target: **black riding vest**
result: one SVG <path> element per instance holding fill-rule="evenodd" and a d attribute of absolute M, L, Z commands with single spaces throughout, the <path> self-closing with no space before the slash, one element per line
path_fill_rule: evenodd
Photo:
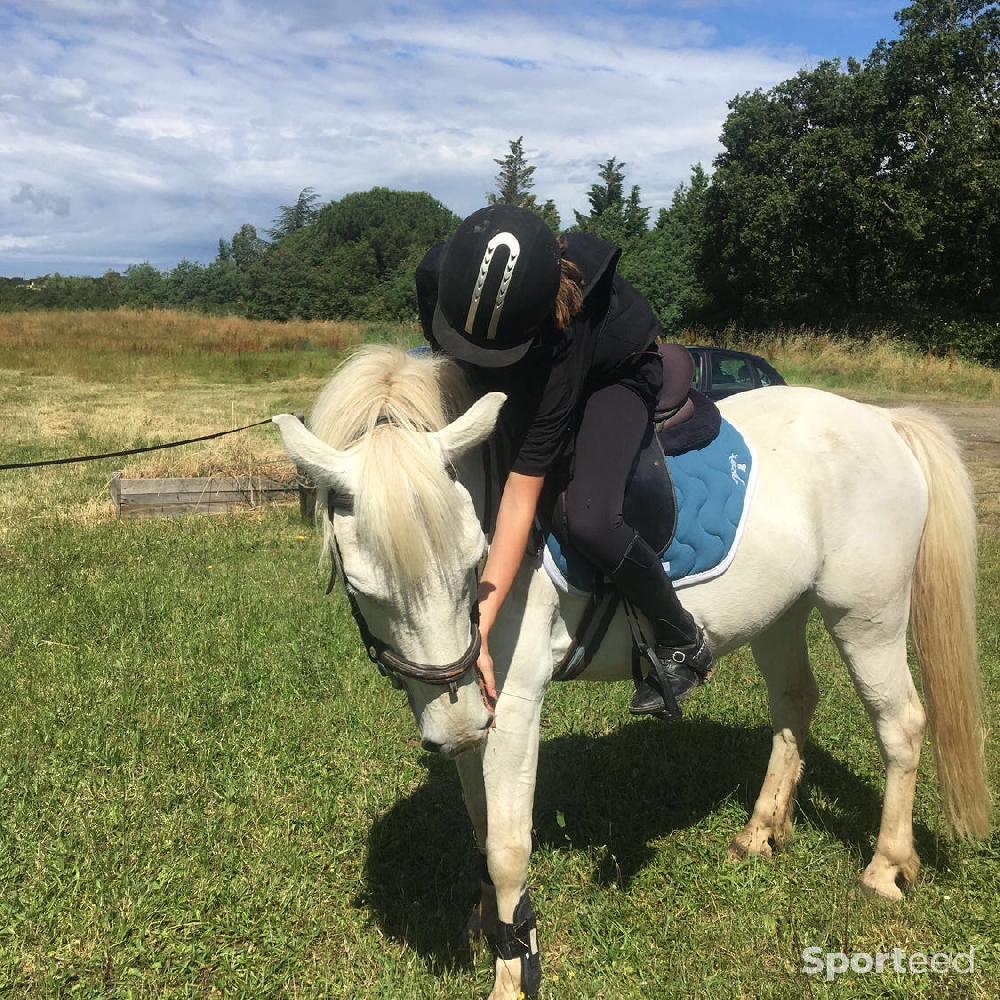
<path fill-rule="evenodd" d="M 654 344 L 662 330 L 646 299 L 616 272 L 620 248 L 583 232 L 567 235 L 565 256 L 580 268 L 583 276 L 583 307 L 565 332 L 548 327 L 521 361 L 507 368 L 487 369 L 463 364 L 478 391 L 504 391 L 508 397 L 498 424 L 498 460 L 502 477 L 509 471 L 567 480 L 570 473 L 574 441 L 586 399 L 593 390 L 615 383 L 625 384 L 644 400 L 652 413 L 662 382 L 662 367 Z M 432 248 L 417 267 L 416 279 L 420 320 L 426 339 L 437 349 L 430 326 L 437 297 L 437 284 L 444 243 Z"/>

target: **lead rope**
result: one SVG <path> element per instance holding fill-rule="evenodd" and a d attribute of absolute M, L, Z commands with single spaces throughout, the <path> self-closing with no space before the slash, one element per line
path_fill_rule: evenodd
<path fill-rule="evenodd" d="M 195 437 L 136 448 L 103 453 L 16 463 L 0 464 L 0 471 L 22 470 L 87 462 L 112 458 L 125 457 L 178 447 L 189 444 L 212 440 L 268 424 L 272 423 L 271 417 L 236 428 Z"/>

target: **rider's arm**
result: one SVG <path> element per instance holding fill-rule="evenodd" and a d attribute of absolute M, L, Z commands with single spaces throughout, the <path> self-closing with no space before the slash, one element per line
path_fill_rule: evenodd
<path fill-rule="evenodd" d="M 511 472 L 506 481 L 499 507 L 494 535 L 480 583 L 479 600 L 482 649 L 479 664 L 485 688 L 491 702 L 496 697 L 491 658 L 489 654 L 489 635 L 504 602 L 510 591 L 523 559 L 544 482 L 544 475 L 529 475 Z"/>

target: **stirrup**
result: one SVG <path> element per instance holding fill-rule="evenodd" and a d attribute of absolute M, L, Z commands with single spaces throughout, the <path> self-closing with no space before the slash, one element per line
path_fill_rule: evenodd
<path fill-rule="evenodd" d="M 656 650 L 647 648 L 645 652 L 652 668 L 646 676 L 636 675 L 636 691 L 629 708 L 630 713 L 636 715 L 652 715 L 670 722 L 682 717 L 681 706 L 695 689 L 710 680 L 713 672 L 713 659 L 705 641 L 703 632 L 699 629 L 696 641 L 681 647 L 657 646 Z"/>

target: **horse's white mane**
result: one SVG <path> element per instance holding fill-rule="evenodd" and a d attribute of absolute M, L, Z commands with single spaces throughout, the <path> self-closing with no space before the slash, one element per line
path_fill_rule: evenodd
<path fill-rule="evenodd" d="M 442 429 L 472 402 L 472 394 L 458 365 L 441 358 L 411 355 L 399 347 L 367 344 L 346 359 L 318 397 L 309 422 L 313 434 L 340 451 L 354 450 L 360 460 L 360 473 L 353 502 L 358 541 L 385 572 L 400 585 L 413 591 L 435 570 L 444 566 L 457 551 L 453 519 L 454 489 L 440 452 L 425 432 Z M 317 505 L 324 523 L 325 545 L 330 544 L 330 526 L 324 505 Z"/>

